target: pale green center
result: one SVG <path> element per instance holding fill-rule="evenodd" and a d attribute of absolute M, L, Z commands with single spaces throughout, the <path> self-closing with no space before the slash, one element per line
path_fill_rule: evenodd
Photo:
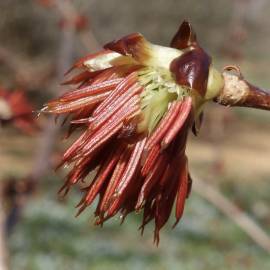
<path fill-rule="evenodd" d="M 142 121 L 138 125 L 138 131 L 151 133 L 155 128 L 168 109 L 170 103 L 174 100 L 181 99 L 188 94 L 187 89 L 175 83 L 174 79 L 172 78 L 171 74 L 167 69 L 161 68 L 156 68 L 148 67 L 143 69 L 139 73 L 139 81 L 144 88 L 144 90 L 141 95 L 141 99 Z"/>

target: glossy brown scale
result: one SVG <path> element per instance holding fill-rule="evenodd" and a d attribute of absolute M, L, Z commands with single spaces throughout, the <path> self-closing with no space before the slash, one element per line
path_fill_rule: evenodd
<path fill-rule="evenodd" d="M 185 21 L 181 25 L 179 29 L 173 38 L 170 45 L 174 48 L 181 50 L 187 50 L 184 54 L 172 61 L 170 68 L 171 72 L 173 73 L 178 84 L 184 85 L 197 91 L 203 98 L 206 92 L 209 72 L 209 68 L 211 63 L 211 59 L 208 55 L 199 45 L 196 38 L 196 35 L 191 26 L 189 22 Z"/>
<path fill-rule="evenodd" d="M 128 35 L 118 40 L 109 43 L 104 46 L 105 49 L 109 49 L 111 50 L 127 56 L 131 56 L 136 60 L 140 62 L 140 60 L 146 60 L 149 56 L 147 49 L 147 42 L 141 34 L 137 33 L 133 33 L 133 34 Z"/>
<path fill-rule="evenodd" d="M 171 47 L 174 48 L 181 50 L 185 49 L 191 46 L 192 46 L 196 47 L 197 45 L 196 35 L 191 26 L 189 22 L 185 21 L 180 25 L 180 26 L 177 32 L 173 38 L 170 44 Z"/>
<path fill-rule="evenodd" d="M 176 82 L 181 85 L 183 85 L 195 90 L 203 97 L 204 97 L 207 89 L 207 85 L 210 65 L 211 63 L 211 58 L 205 53 L 203 49 L 198 47 L 194 49 L 185 53 L 172 61 L 170 68 L 171 72 L 174 74 Z"/>

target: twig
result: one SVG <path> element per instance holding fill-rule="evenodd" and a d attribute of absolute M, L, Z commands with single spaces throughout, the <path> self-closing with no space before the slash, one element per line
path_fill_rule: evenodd
<path fill-rule="evenodd" d="M 6 242 L 5 223 L 6 219 L 3 207 L 3 203 L 2 188 L 2 184 L 0 187 L 0 270 L 7 270 L 8 268 L 8 252 L 6 246 Z"/>
<path fill-rule="evenodd" d="M 194 181 L 193 182 L 193 190 L 202 197 L 211 203 L 228 217 L 244 231 L 245 231 L 250 238 L 262 248 L 267 252 L 270 253 L 270 238 L 268 234 L 247 214 L 223 195 L 220 191 L 204 181 L 198 178 L 193 176 Z"/>
<path fill-rule="evenodd" d="M 55 3 L 57 10 L 63 19 L 70 23 L 74 25 L 76 21 L 76 20 L 80 15 L 79 13 L 71 2 L 71 1 L 56 0 Z M 79 36 L 80 40 L 85 48 L 91 51 L 94 51 L 100 48 L 99 44 L 97 40 L 91 30 L 88 27 L 88 31 L 80 31 Z"/>
<path fill-rule="evenodd" d="M 33 69 L 33 64 L 31 64 L 27 61 L 23 59 L 15 52 L 11 50 L 0 45 L 0 62 L 4 63 L 7 68 L 13 73 L 12 77 L 16 80 L 16 83 L 25 87 L 29 89 L 34 88 L 41 85 L 44 85 L 48 79 L 51 75 L 53 70 L 52 67 L 46 67 L 34 65 L 35 66 Z"/>

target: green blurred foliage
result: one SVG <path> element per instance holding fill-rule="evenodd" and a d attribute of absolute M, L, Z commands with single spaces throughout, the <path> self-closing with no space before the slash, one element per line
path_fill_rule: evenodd
<path fill-rule="evenodd" d="M 140 215 L 129 215 L 121 227 L 117 218 L 104 225 L 102 229 L 93 226 L 93 209 L 89 209 L 78 218 L 74 217 L 75 212 L 74 205 L 79 199 L 78 192 L 74 192 L 65 203 L 60 203 L 53 194 L 56 190 L 56 185 L 52 183 L 51 187 L 44 187 L 43 192 L 29 202 L 25 210 L 23 219 L 10 239 L 10 246 L 12 258 L 11 265 L 13 270 L 41 270 L 45 269 L 56 270 L 121 269 L 153 269 L 157 270 L 200 269 L 204 270 L 219 269 L 251 270 L 256 268 L 266 270 L 270 267 L 269 255 L 259 248 L 234 224 L 205 201 L 194 194 L 188 200 L 184 218 L 175 229 L 171 230 L 172 220 L 161 233 L 161 241 L 159 247 L 155 247 L 152 242 L 152 236 L 153 224 L 148 225 L 143 238 L 137 229 L 140 224 Z M 248 189 L 257 197 L 261 196 L 262 189 L 253 187 Z M 234 191 L 231 196 L 240 198 L 244 190 Z M 266 197 L 269 190 L 265 190 Z"/>

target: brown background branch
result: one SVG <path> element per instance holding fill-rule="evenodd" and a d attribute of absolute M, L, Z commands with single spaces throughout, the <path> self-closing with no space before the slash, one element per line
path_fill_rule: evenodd
<path fill-rule="evenodd" d="M 270 253 L 270 237 L 251 217 L 241 209 L 233 203 L 216 188 L 197 177 L 193 177 L 193 191 L 197 193 L 200 196 L 208 201 L 214 206 L 218 209 L 237 225 L 257 244 L 267 252 Z"/>

